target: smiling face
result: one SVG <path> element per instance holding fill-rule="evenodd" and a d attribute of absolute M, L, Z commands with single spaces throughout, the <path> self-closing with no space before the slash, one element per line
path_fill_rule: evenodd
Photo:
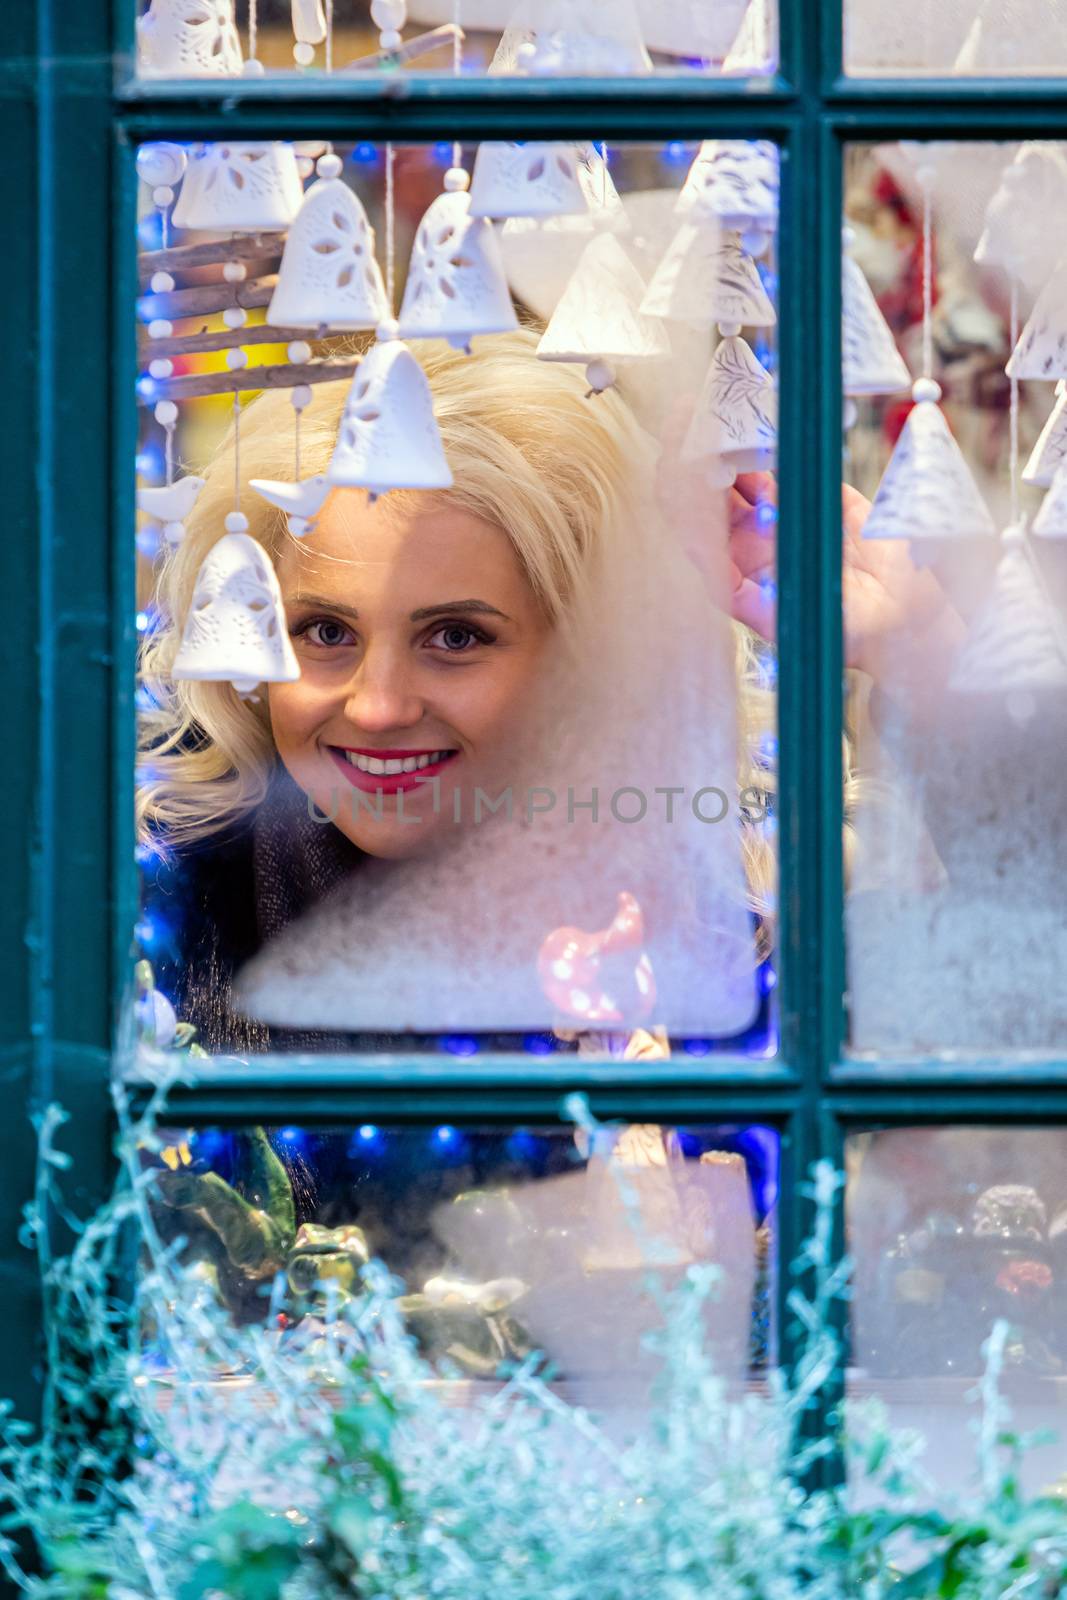
<path fill-rule="evenodd" d="M 476 787 L 484 786 L 491 800 L 508 781 L 509 755 L 521 749 L 524 719 L 550 629 L 508 536 L 495 525 L 429 496 L 368 502 L 361 490 L 337 490 L 298 550 L 288 545 L 277 566 L 289 629 L 301 670 L 299 682 L 270 685 L 269 712 L 277 753 L 296 783 L 356 846 L 374 856 L 397 858 L 417 853 L 455 824 L 457 790 L 461 789 L 460 816 L 469 817 Z"/>

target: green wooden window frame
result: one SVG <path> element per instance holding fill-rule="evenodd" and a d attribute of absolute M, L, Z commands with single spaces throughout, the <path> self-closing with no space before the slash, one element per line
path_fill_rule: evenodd
<path fill-rule="evenodd" d="M 6 1195 L 0 1242 L 4 1390 L 31 1412 L 39 1328 L 34 1261 L 15 1241 L 19 1207 L 33 1185 L 32 1111 L 53 1099 L 70 1109 L 81 1205 L 103 1192 L 109 1173 L 111 1051 L 137 908 L 132 829 L 134 616 L 135 146 L 141 138 L 282 137 L 418 140 L 520 136 L 691 139 L 725 135 L 772 138 L 782 145 L 780 643 L 781 1052 L 771 1065 L 719 1058 L 659 1066 L 500 1057 L 425 1065 L 396 1058 L 295 1058 L 176 1093 L 174 1112 L 189 1123 L 256 1121 L 554 1121 L 563 1090 L 585 1088 L 598 1115 L 686 1121 L 762 1120 L 782 1134 L 781 1257 L 788 1260 L 805 1225 L 798 1190 L 809 1163 L 822 1154 L 838 1162 L 850 1128 L 918 1122 L 1067 1122 L 1067 1059 L 1026 1064 L 850 1063 L 845 1052 L 843 893 L 841 856 L 840 257 L 842 145 L 851 139 L 1067 137 L 1067 84 L 1062 80 L 850 80 L 841 75 L 842 0 L 781 0 L 782 68 L 771 81 L 412 79 L 398 95 L 379 82 L 137 83 L 132 71 L 134 0 L 40 0 L 4 16 L 9 52 L 0 69 L 0 211 L 9 221 L 0 304 L 7 402 L 0 434 L 0 480 L 6 524 L 0 542 L 6 668 L 5 771 L 0 787 L 0 1079 L 4 1092 L 0 1161 Z"/>

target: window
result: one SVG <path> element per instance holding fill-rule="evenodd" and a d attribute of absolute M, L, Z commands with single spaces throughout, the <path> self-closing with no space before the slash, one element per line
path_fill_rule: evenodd
<path fill-rule="evenodd" d="M 5 1048 L 12 1088 L 3 1136 L 10 1193 L 28 1193 L 33 1150 L 21 1113 L 54 1098 L 72 1108 L 86 1188 L 107 1177 L 108 1081 L 115 1061 L 128 1068 L 134 933 L 144 913 L 134 853 L 135 621 L 150 599 L 137 570 L 134 461 L 139 433 L 136 297 L 191 291 L 140 284 L 134 242 L 163 250 L 138 180 L 137 153 L 158 145 L 285 143 L 290 149 L 335 141 L 367 211 L 380 217 L 386 144 L 398 151 L 397 179 L 428 199 L 445 171 L 437 144 L 475 146 L 520 139 L 610 148 L 622 191 L 677 187 L 702 140 L 764 141 L 781 154 L 781 215 L 776 261 L 774 360 L 779 388 L 776 745 L 777 946 L 730 1027 L 722 994 L 702 1015 L 678 1015 L 670 1055 L 527 1047 L 552 1032 L 543 1014 L 479 1016 L 333 1018 L 337 1042 L 221 1053 L 170 1100 L 176 1140 L 194 1131 L 205 1167 L 230 1182 L 228 1130 L 265 1128 L 305 1139 L 351 1198 L 347 1163 L 385 1163 L 362 1199 L 363 1221 L 436 1139 L 440 1173 L 454 1133 L 476 1182 L 547 1172 L 562 1140 L 557 1105 L 566 1089 L 585 1089 L 596 1113 L 677 1143 L 686 1167 L 720 1154 L 740 1196 L 763 1195 L 746 1215 L 754 1261 L 778 1182 L 778 1214 L 762 1248 L 787 1262 L 803 1229 L 798 1188 L 813 1159 L 826 1154 L 853 1174 L 848 1210 L 861 1280 L 855 1352 L 876 1379 L 895 1380 L 865 1342 L 887 1299 L 899 1318 L 968 1319 L 971 1350 L 988 1307 L 951 1301 L 947 1267 L 906 1264 L 878 1218 L 880 1185 L 901 1186 L 900 1153 L 949 1145 L 963 1154 L 904 1223 L 908 1251 L 936 1212 L 981 1238 L 999 1188 L 1027 1188 L 1011 1215 L 1044 1231 L 1037 1253 L 1011 1248 L 991 1276 L 996 1294 L 1037 1293 L 1051 1253 L 1059 1192 L 1032 1179 L 1064 1121 L 1062 1019 L 1049 995 L 1048 947 L 1011 959 L 1011 993 L 1021 1013 L 1009 1027 L 993 1008 L 979 1026 L 973 986 L 933 993 L 925 924 L 874 912 L 846 929 L 844 823 L 875 857 L 901 842 L 893 819 L 842 794 L 860 688 L 850 678 L 846 743 L 842 629 L 840 324 L 842 199 L 872 248 L 887 239 L 909 256 L 903 291 L 922 300 L 921 210 L 898 158 L 903 141 L 945 177 L 933 196 L 933 235 L 980 167 L 988 198 L 1020 143 L 1056 137 L 1058 86 L 1026 75 L 935 81 L 951 50 L 865 51 L 852 5 L 782 3 L 780 67 L 739 77 L 721 71 L 726 56 L 649 42 L 658 71 L 635 76 L 465 73 L 452 82 L 449 61 L 421 58 L 403 71 L 327 75 L 321 44 L 308 67 L 277 52 L 276 14 L 262 7 L 262 77 L 137 76 L 132 8 L 93 1 L 73 9 L 53 2 L 11 22 L 16 70 L 3 97 L 8 213 L 21 219 L 7 263 L 7 348 L 21 398 L 3 431 L 10 532 L 2 547 L 13 661 L 32 687 L 10 700 L 12 754 L 4 787 Z M 1039 799 L 1058 783 L 1058 741 L 1023 731 L 1020 760 L 1041 791 L 1029 803 L 1042 863 L 1022 892 L 1055 905 L 1061 861 Z M 869 494 L 885 461 L 887 400 L 867 390 L 857 398 L 845 475 Z M 33 1379 L 33 1327 L 29 1276 L 12 1267 L 7 1369 Z M 901 285 L 855 245 L 853 257 L 875 290 Z M 970 393 L 976 460 L 993 404 Z M 1020 433 L 1034 430 L 1041 401 L 1027 390 L 1019 402 Z M 931 839 L 925 860 L 935 878 L 953 866 Z M 1010 800 L 993 818 L 991 840 L 1016 824 Z M 1004 337 L 1005 303 L 986 326 L 993 350 Z M 965 317 L 944 338 L 982 344 Z M 789 1353 L 782 1307 L 765 1313 Z M 1052 597 L 1052 639 L 1062 636 L 1062 606 Z M 1008 1130 L 992 1149 L 983 1134 L 991 1124 Z M 1045 1337 L 1039 1326 L 1021 1347 L 1027 1357 Z M 422 1239 L 437 1196 L 414 1222 Z M 763 1294 L 780 1293 L 772 1260 Z M 888 66 L 911 77 L 859 76 Z M 887 977 L 878 940 L 898 962 Z M 335 1206 L 330 1223 L 361 1223 Z"/>

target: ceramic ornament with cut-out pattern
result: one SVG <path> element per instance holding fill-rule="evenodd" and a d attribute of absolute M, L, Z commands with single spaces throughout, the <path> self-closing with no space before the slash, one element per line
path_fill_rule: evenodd
<path fill-rule="evenodd" d="M 353 331 L 373 329 L 390 314 L 384 285 L 375 252 L 375 235 L 360 200 L 339 175 L 320 177 L 309 187 L 287 237 L 276 286 L 265 319 L 274 326 L 315 330 Z M 341 167 L 340 158 L 334 157 L 338 174 Z M 320 171 L 330 158 L 320 159 Z"/>
<path fill-rule="evenodd" d="M 666 357 L 671 349 L 661 322 L 641 312 L 646 285 L 613 234 L 602 234 L 594 238 L 586 247 L 537 348 L 538 359 L 585 365 L 591 393 L 599 393 L 615 384 L 615 363 Z"/>
<path fill-rule="evenodd" d="M 777 441 L 777 397 L 773 380 L 744 339 L 737 335 L 722 338 L 715 352 L 682 447 L 681 459 L 685 462 L 705 464 L 709 484 L 714 487 L 730 487 L 739 472 L 767 469 L 772 463 Z"/>
<path fill-rule="evenodd" d="M 286 229 L 295 220 L 305 195 L 292 145 L 277 142 L 219 141 L 194 148 L 172 216 L 175 227 L 222 233 L 273 231 Z"/>
<path fill-rule="evenodd" d="M 629 76 L 652 72 L 652 62 L 645 45 L 634 0 L 519 0 L 488 69 L 491 75 L 510 75 L 518 72 L 536 75 L 578 75 Z"/>
<path fill-rule="evenodd" d="M 724 76 L 738 75 L 759 76 L 773 71 L 778 58 L 777 0 L 749 0 L 740 28 L 724 61 L 722 70 Z"/>
<path fill-rule="evenodd" d="M 432 396 L 426 375 L 408 347 L 397 337 L 378 341 L 363 359 L 353 379 L 346 401 L 327 477 L 331 487 L 363 487 L 373 500 L 393 489 L 445 489 L 453 483 L 434 414 Z"/>
<path fill-rule="evenodd" d="M 1061 379 L 1057 384 L 1055 404 L 1030 455 L 1022 474 L 1023 482 L 1039 487 L 1049 488 L 1059 467 L 1067 457 L 1067 384 Z"/>
<path fill-rule="evenodd" d="M 894 394 L 911 388 L 911 376 L 864 274 L 859 266 L 846 250 L 842 262 L 842 342 L 843 392 L 850 397 Z"/>
<path fill-rule="evenodd" d="M 242 75 L 243 60 L 232 0 L 152 0 L 148 10 L 136 23 L 139 74 L 152 77 L 209 77 Z"/>
<path fill-rule="evenodd" d="M 1002 535 L 1003 554 L 997 566 L 991 592 L 973 620 L 956 661 L 948 685 L 956 693 L 1009 697 L 1009 710 L 1021 720 L 1031 717 L 1037 706 L 1024 698 L 1042 691 L 1067 690 L 1067 659 L 1063 619 L 1058 617 L 1045 590 L 1022 529 L 1010 526 Z"/>
<path fill-rule="evenodd" d="M 679 195 L 676 207 L 679 214 L 694 222 L 707 218 L 716 220 L 722 228 L 740 233 L 744 248 L 755 256 L 763 254 L 777 228 L 779 197 L 779 158 L 777 149 L 770 141 L 710 140 L 702 144 Z"/>
<path fill-rule="evenodd" d="M 651 280 L 641 308 L 645 314 L 708 328 L 721 324 L 738 327 L 768 327 L 776 325 L 777 317 L 752 258 L 743 248 L 737 232 L 722 232 L 710 222 L 683 222 L 671 241 Z"/>
<path fill-rule="evenodd" d="M 589 205 L 580 179 L 577 149 L 573 144 L 560 143 L 483 141 L 478 147 L 470 188 L 470 216 L 498 219 L 515 218 L 542 218 L 571 215 L 585 216 Z"/>
<path fill-rule="evenodd" d="M 211 547 L 200 567 L 179 650 L 170 673 L 175 680 L 231 682 L 240 694 L 249 694 L 262 682 L 295 682 L 301 674 L 290 642 L 278 580 L 265 549 L 247 533 L 228 532 Z"/>
<path fill-rule="evenodd" d="M 508 332 L 518 327 L 496 234 L 489 219 L 470 216 L 470 194 L 455 186 L 433 201 L 417 228 L 399 321 L 401 338 L 444 338 L 455 347 L 469 352 L 474 336 Z M 467 177 L 456 168 L 456 179 Z"/>
<path fill-rule="evenodd" d="M 1008 378 L 1052 381 L 1067 378 L 1067 265 L 1061 262 L 1053 272 L 1039 296 L 1006 367 Z"/>
<path fill-rule="evenodd" d="M 993 520 L 940 407 L 940 387 L 931 380 L 918 380 L 912 389 L 915 400 L 882 478 L 863 529 L 863 539 L 908 539 L 920 548 L 912 553 L 916 561 L 921 563 L 920 549 L 924 543 L 996 537 Z"/>
<path fill-rule="evenodd" d="M 513 295 L 544 321 L 548 322 L 587 242 L 601 230 L 622 236 L 631 233 L 631 222 L 610 174 L 607 163 L 592 143 L 575 146 L 577 177 L 587 204 L 583 212 L 542 218 L 508 217 L 497 232 L 504 269 Z"/>
<path fill-rule="evenodd" d="M 1055 470 L 1048 488 L 1032 524 L 1032 531 L 1035 536 L 1044 539 L 1058 540 L 1067 539 L 1067 457 L 1060 462 Z"/>
<path fill-rule="evenodd" d="M 1067 213 L 1067 162 L 1060 146 L 1049 141 L 1027 141 L 1022 144 L 1011 163 L 1005 168 L 998 187 L 986 209 L 982 233 L 973 256 L 977 265 L 999 268 L 1033 289 L 1042 286 L 1054 271 L 1063 249 L 1060 231 L 1048 222 Z"/>

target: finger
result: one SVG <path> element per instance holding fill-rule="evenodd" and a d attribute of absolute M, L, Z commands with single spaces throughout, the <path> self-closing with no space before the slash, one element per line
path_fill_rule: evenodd
<path fill-rule="evenodd" d="M 778 495 L 776 478 L 773 474 L 765 472 L 738 473 L 734 487 L 741 497 L 750 505 L 761 503 L 777 504 Z"/>
<path fill-rule="evenodd" d="M 734 593 L 731 602 L 731 614 L 738 621 L 749 627 L 763 639 L 773 643 L 776 627 L 776 607 L 773 589 L 745 579 Z"/>
<path fill-rule="evenodd" d="M 731 530 L 728 545 L 730 559 L 748 576 L 767 574 L 773 578 L 775 566 L 775 546 L 761 529 Z"/>

